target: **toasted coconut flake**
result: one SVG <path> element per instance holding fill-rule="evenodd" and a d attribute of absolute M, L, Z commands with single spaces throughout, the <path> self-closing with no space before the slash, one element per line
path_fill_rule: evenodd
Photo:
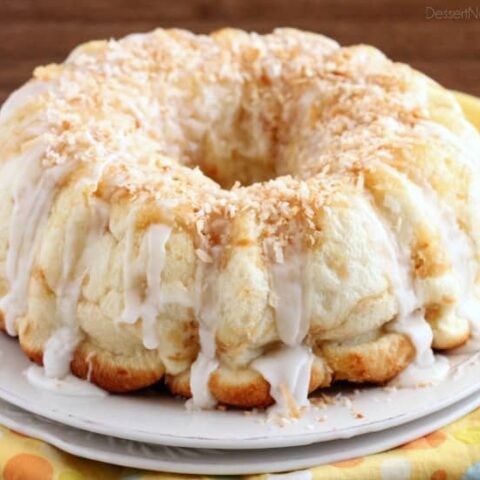
<path fill-rule="evenodd" d="M 208 253 L 204 250 L 200 249 L 196 249 L 195 252 L 197 256 L 202 262 L 207 263 L 213 263 L 213 260 L 209 253 Z"/>

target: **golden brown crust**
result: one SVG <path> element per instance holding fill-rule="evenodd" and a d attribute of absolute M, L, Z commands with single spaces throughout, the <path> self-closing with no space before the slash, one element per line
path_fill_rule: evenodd
<path fill-rule="evenodd" d="M 434 339 L 432 343 L 432 348 L 438 350 L 449 350 L 457 348 L 462 346 L 468 341 L 471 336 L 470 329 L 466 330 L 462 336 L 457 335 L 453 338 L 445 338 L 441 330 L 432 327 L 434 334 Z"/>
<path fill-rule="evenodd" d="M 112 393 L 124 393 L 148 387 L 160 381 L 163 376 L 163 371 L 145 370 L 135 370 L 130 367 L 123 367 L 118 365 L 118 360 L 109 358 L 103 352 L 92 354 L 92 350 L 87 353 L 84 348 L 79 348 L 75 354 L 71 364 L 71 372 L 82 379 L 88 379 L 96 385 Z M 209 386 L 212 393 L 219 403 L 230 406 L 244 408 L 265 408 L 273 404 L 274 400 L 269 394 L 270 387 L 268 383 L 259 373 L 252 369 L 234 370 L 221 367 L 211 375 Z M 331 381 L 331 373 L 320 358 L 315 357 L 312 367 L 309 389 L 310 393 L 321 387 L 327 387 Z M 175 376 L 171 375 L 165 375 L 165 382 L 172 394 L 187 398 L 191 398 L 190 383 L 190 375 L 187 371 Z M 43 352 L 39 350 L 34 350 L 24 346 L 22 351 L 34 362 L 41 366 L 43 365 Z"/>
<path fill-rule="evenodd" d="M 439 305 L 430 305 L 426 310 L 425 317 L 431 326 L 433 333 L 433 338 L 432 347 L 439 350 L 446 350 L 459 347 L 465 343 L 470 337 L 470 325 L 467 319 L 458 317 L 454 311 L 450 311 L 448 315 L 442 315 L 444 308 Z"/>
<path fill-rule="evenodd" d="M 82 379 L 88 379 L 93 383 L 106 390 L 113 393 L 124 393 L 133 391 L 148 387 L 160 381 L 164 375 L 164 367 L 149 368 L 148 364 L 143 365 L 139 368 L 134 366 L 129 365 L 128 360 L 112 356 L 106 352 L 95 351 L 94 353 L 83 344 L 75 353 L 74 357 L 71 363 L 71 372 Z"/>
<path fill-rule="evenodd" d="M 254 407 L 263 408 L 273 405 L 274 401 L 270 394 L 270 385 L 257 371 L 248 368 L 240 369 L 231 369 L 224 367 L 220 367 L 210 376 L 209 387 L 213 395 L 220 404 L 243 408 L 250 408 Z M 320 358 L 315 357 L 312 367 L 309 388 L 310 393 L 321 387 L 326 387 L 330 385 L 331 375 L 328 369 Z M 175 376 L 166 375 L 166 383 L 169 389 L 173 394 L 188 398 L 191 397 L 189 372 L 187 371 Z"/>
<path fill-rule="evenodd" d="M 163 368 L 155 370 L 153 369 L 132 368 L 124 363 L 126 361 L 121 362 L 104 354 L 96 354 L 92 355 L 88 353 L 81 347 L 75 354 L 70 366 L 72 373 L 82 379 L 87 379 L 96 385 L 112 393 L 125 393 L 134 391 L 151 386 L 163 379 L 164 372 Z M 43 367 L 43 351 L 30 348 L 23 343 L 22 349 L 31 361 Z"/>
<path fill-rule="evenodd" d="M 43 341 L 41 332 L 36 332 L 36 325 L 29 322 L 25 322 L 19 332 L 18 339 L 21 348 L 23 352 L 27 355 L 30 360 L 39 365 L 43 367 Z"/>
<path fill-rule="evenodd" d="M 173 375 L 165 374 L 165 383 L 171 393 L 174 395 L 186 398 L 191 398 L 190 381 L 190 376 L 189 371 L 185 371 L 177 375 Z"/>
<path fill-rule="evenodd" d="M 333 371 L 335 380 L 345 380 L 360 383 L 375 383 L 382 384 L 391 380 L 407 366 L 415 358 L 415 350 L 410 340 L 404 335 L 393 333 L 385 334 L 374 340 L 358 344 L 351 343 L 329 342 L 322 346 L 321 350 L 326 362 Z"/>
<path fill-rule="evenodd" d="M 252 370 L 232 370 L 221 367 L 210 376 L 209 387 L 213 395 L 219 403 L 233 406 L 246 408 L 253 407 L 267 407 L 275 402 L 269 393 L 270 387 L 260 374 Z"/>
<path fill-rule="evenodd" d="M 30 360 L 40 366 L 43 366 L 43 352 L 40 350 L 31 349 L 25 346 L 22 346 L 22 350 L 27 356 Z"/>

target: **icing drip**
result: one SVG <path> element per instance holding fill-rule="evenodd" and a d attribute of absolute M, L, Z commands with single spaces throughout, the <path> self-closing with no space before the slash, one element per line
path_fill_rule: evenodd
<path fill-rule="evenodd" d="M 211 408 L 216 405 L 216 401 L 209 389 L 209 383 L 210 375 L 217 369 L 219 364 L 216 355 L 215 329 L 217 321 L 215 286 L 216 275 L 217 271 L 215 267 L 218 262 L 220 255 L 220 247 L 213 247 L 211 251 L 212 260 L 208 263 L 199 263 L 197 270 L 195 281 L 195 312 L 199 325 L 199 336 L 200 350 L 194 363 L 192 364 L 190 372 L 190 387 L 192 395 L 190 405 L 196 408 Z"/>
<path fill-rule="evenodd" d="M 406 248 L 402 249 L 380 213 L 374 214 L 372 210 L 368 212 L 372 222 L 376 223 L 384 238 L 383 244 L 385 248 L 385 258 L 389 267 L 390 278 L 395 296 L 397 300 L 398 310 L 397 316 L 389 327 L 392 331 L 405 334 L 409 337 L 416 350 L 415 361 L 406 368 L 395 380 L 398 385 L 407 386 L 413 386 L 425 383 L 425 378 L 438 381 L 446 377 L 449 370 L 449 364 L 442 357 L 434 355 L 431 347 L 433 336 L 432 329 L 424 317 L 422 306 L 414 287 L 411 270 L 410 257 Z"/>
<path fill-rule="evenodd" d="M 283 412 L 287 412 L 293 416 L 298 416 L 297 406 L 309 406 L 308 393 L 313 357 L 311 350 L 307 346 L 296 345 L 294 346 L 283 346 L 279 349 L 266 354 L 252 362 L 252 367 L 259 371 L 262 375 L 270 384 L 270 394 L 276 402 L 274 409 Z"/>
<path fill-rule="evenodd" d="M 270 269 L 273 300 L 277 330 L 280 339 L 284 344 L 281 348 L 266 354 L 252 362 L 252 367 L 259 371 L 270 384 L 270 394 L 276 402 L 275 410 L 284 411 L 293 416 L 298 416 L 297 406 L 305 406 L 309 404 L 308 394 L 313 354 L 310 348 L 301 345 L 308 331 L 309 325 L 308 307 L 310 304 L 308 287 L 310 283 L 305 277 L 307 273 L 307 260 L 305 254 L 301 253 L 299 242 L 295 242 L 294 246 L 281 253 L 274 251 L 277 262 L 272 264 Z"/>
<path fill-rule="evenodd" d="M 480 341 L 480 301 L 477 297 L 473 291 L 469 295 L 469 297 L 459 304 L 457 311 L 459 315 L 463 316 L 465 318 L 470 322 L 471 330 L 471 336 L 476 339 Z"/>
<path fill-rule="evenodd" d="M 36 365 L 31 365 L 25 372 L 27 380 L 31 385 L 39 389 L 60 395 L 80 397 L 105 397 L 108 393 L 86 381 L 77 378 L 69 373 L 60 380 L 57 378 L 51 378 L 46 374 L 46 370 Z"/>
<path fill-rule="evenodd" d="M 456 313 L 460 316 L 467 319 L 470 323 L 472 336 L 480 339 L 480 300 L 476 295 L 475 288 L 476 278 L 479 272 L 479 265 L 475 255 L 474 246 L 473 242 L 463 230 L 459 226 L 453 212 L 442 202 L 436 201 L 440 215 L 440 220 L 439 225 L 455 270 L 460 292 L 460 297 L 456 306 Z"/>
<path fill-rule="evenodd" d="M 165 265 L 166 251 L 166 246 L 172 230 L 170 226 L 159 224 L 153 224 L 149 226 L 144 235 L 136 258 L 132 260 L 132 253 L 134 246 L 136 211 L 133 211 L 130 215 L 128 233 L 127 231 L 124 265 L 125 307 L 120 321 L 133 325 L 138 319 L 142 318 L 143 341 L 145 348 L 152 350 L 158 348 L 156 321 L 158 314 L 163 308 L 164 303 L 161 288 L 161 277 Z M 146 286 L 141 285 L 145 278 Z"/>
<path fill-rule="evenodd" d="M 433 359 L 433 352 L 431 348 L 433 337 L 433 333 L 431 327 L 425 319 L 422 310 L 415 310 L 404 316 L 399 316 L 394 322 L 392 326 L 392 330 L 399 333 L 402 333 L 408 336 L 416 349 L 416 361 L 418 365 L 426 366 L 432 363 Z"/>
<path fill-rule="evenodd" d="M 396 319 L 391 328 L 398 333 L 403 333 L 409 337 L 415 347 L 416 351 L 415 361 L 412 363 L 393 380 L 392 384 L 405 387 L 410 387 L 421 386 L 434 383 L 438 383 L 446 378 L 450 370 L 450 365 L 448 359 L 440 355 L 435 355 L 431 347 L 433 337 L 433 333 L 431 327 L 425 319 L 422 311 L 418 310 L 402 318 Z"/>
<path fill-rule="evenodd" d="M 433 356 L 432 352 L 432 358 L 428 359 L 425 365 L 418 361 L 411 364 L 394 379 L 391 383 L 391 385 L 397 385 L 403 387 L 413 387 L 424 386 L 439 383 L 447 377 L 450 371 L 450 365 L 449 361 L 446 357 L 439 355 Z"/>
<path fill-rule="evenodd" d="M 93 253 L 93 246 L 97 244 L 103 232 L 108 220 L 108 209 L 100 200 L 94 200 L 93 209 L 89 225 L 89 230 L 76 269 L 74 263 L 76 242 L 77 244 L 80 228 L 75 222 L 75 217 L 70 217 L 66 227 L 62 264 L 62 273 L 59 285 L 55 288 L 56 300 L 56 312 L 59 322 L 62 326 L 49 338 L 44 347 L 43 363 L 46 377 L 59 379 L 65 377 L 70 371 L 70 364 L 77 347 L 82 340 L 83 336 L 78 328 L 76 315 L 78 302 L 81 291 L 81 286 L 89 267 L 95 260 Z"/>
<path fill-rule="evenodd" d="M 24 154 L 22 158 L 11 159 L 23 167 L 13 182 L 12 193 L 14 204 L 10 222 L 9 245 L 6 261 L 6 275 L 10 288 L 7 294 L 0 300 L 0 308 L 4 311 L 6 331 L 13 336 L 17 334 L 15 323 L 15 319 L 25 314 L 27 310 L 28 286 L 34 259 L 36 242 L 40 232 L 45 226 L 58 183 L 72 171 L 72 164 L 64 164 L 48 168 L 42 166 L 42 160 L 46 147 L 43 141 L 37 141 L 34 147 Z"/>
<path fill-rule="evenodd" d="M 456 287 L 451 292 L 456 298 L 456 302 L 450 307 L 444 305 L 444 309 L 451 308 L 453 314 L 468 320 L 471 327 L 471 333 L 474 338 L 462 351 L 471 351 L 477 349 L 480 332 L 480 302 L 475 293 L 474 285 L 478 270 L 478 262 L 475 257 L 474 244 L 472 240 L 460 227 L 453 209 L 438 197 L 430 185 L 422 184 L 420 201 L 428 206 L 432 219 L 439 230 L 441 238 L 452 264 Z M 424 320 L 417 313 L 416 324 L 406 321 L 397 323 L 396 331 L 402 331 L 411 337 L 417 349 L 424 345 L 425 350 L 417 355 L 417 361 L 400 374 L 394 382 L 406 386 L 436 382 L 445 378 L 449 372 L 448 359 L 433 354 L 432 349 L 426 349 L 427 339 L 432 337 Z M 417 296 L 421 299 L 427 300 L 421 286 L 417 284 Z M 418 334 L 420 330 L 424 330 L 422 334 Z M 423 334 L 423 342 L 419 344 Z"/>
<path fill-rule="evenodd" d="M 304 255 L 298 254 L 294 254 L 287 260 L 285 260 L 281 263 L 276 263 L 271 266 L 272 287 L 274 295 L 274 300 L 276 315 L 276 325 L 279 336 L 283 343 L 290 346 L 298 345 L 302 342 L 308 330 L 309 325 L 308 320 L 308 316 L 305 310 L 305 303 L 304 298 L 305 291 L 303 278 L 305 263 Z"/>
<path fill-rule="evenodd" d="M 456 295 L 457 302 L 452 307 L 458 316 L 465 318 L 469 321 L 474 336 L 480 335 L 480 301 L 476 295 L 474 287 L 479 268 L 478 262 L 475 256 L 474 242 L 459 225 L 455 213 L 451 207 L 439 198 L 438 194 L 428 185 L 422 185 L 422 196 L 421 201 L 429 205 L 431 214 L 434 218 L 435 224 L 439 229 L 442 240 L 450 258 L 456 279 L 456 291 L 451 293 Z"/>
<path fill-rule="evenodd" d="M 217 403 L 209 388 L 209 380 L 211 375 L 218 367 L 219 363 L 216 357 L 216 351 L 215 336 L 213 332 L 206 327 L 201 325 L 199 329 L 199 334 L 200 350 L 198 355 L 190 370 L 190 387 L 192 395 L 190 403 L 192 407 L 204 409 L 213 408 Z"/>
<path fill-rule="evenodd" d="M 82 337 L 78 330 L 74 327 L 69 325 L 59 329 L 49 338 L 44 347 L 43 361 L 45 376 L 52 379 L 60 379 L 66 376 L 70 371 L 70 364 L 73 358 L 74 353 L 78 345 L 81 341 Z"/>

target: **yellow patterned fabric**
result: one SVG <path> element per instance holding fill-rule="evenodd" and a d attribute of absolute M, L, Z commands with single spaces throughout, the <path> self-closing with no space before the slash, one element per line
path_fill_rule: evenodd
<path fill-rule="evenodd" d="M 468 480 L 480 480 L 480 409 L 477 410 L 450 425 L 426 436 L 387 452 L 354 459 L 343 462 L 313 468 L 296 478 L 310 478 L 314 480 L 414 480 L 418 479 L 439 480 L 455 479 Z M 152 473 L 108 465 L 98 462 L 86 460 L 67 454 L 41 441 L 30 438 L 0 426 L 0 480 L 146 480 L 205 479 L 214 477 Z M 457 97 L 470 120 L 480 129 L 480 99 L 458 93 Z M 237 478 L 244 480 L 280 480 L 283 476 L 256 475 Z"/>
<path fill-rule="evenodd" d="M 313 480 L 424 480 L 444 480 L 451 479 L 474 480 L 480 479 L 480 408 L 472 413 L 444 428 L 387 452 L 310 469 L 311 474 L 298 477 Z M 178 475 L 163 473 L 151 473 L 109 465 L 98 462 L 81 459 L 63 452 L 42 442 L 4 428 L 0 426 L 0 466 L 3 480 L 160 480 L 221 478 L 189 475 Z M 281 480 L 283 476 L 253 475 L 242 477 L 233 477 L 244 480 Z M 284 480 L 288 480 L 289 475 L 285 475 Z"/>

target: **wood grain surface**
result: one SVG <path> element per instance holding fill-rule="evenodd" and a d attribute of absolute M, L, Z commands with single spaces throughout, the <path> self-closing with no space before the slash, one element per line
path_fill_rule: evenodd
<path fill-rule="evenodd" d="M 393 59 L 408 63 L 428 74 L 447 87 L 480 95 L 480 16 L 480 4 L 479 0 L 454 1 L 379 0 L 375 1 L 342 0 L 0 0 L 0 104 L 9 93 L 28 79 L 35 65 L 62 61 L 71 49 L 80 43 L 91 39 L 119 37 L 132 32 L 150 30 L 157 27 L 178 27 L 205 33 L 227 25 L 265 33 L 278 26 L 292 26 L 322 33 L 337 39 L 342 44 L 368 43 L 377 46 Z M 471 12 L 461 13 L 461 19 L 429 19 L 433 12 L 469 8 Z"/>

